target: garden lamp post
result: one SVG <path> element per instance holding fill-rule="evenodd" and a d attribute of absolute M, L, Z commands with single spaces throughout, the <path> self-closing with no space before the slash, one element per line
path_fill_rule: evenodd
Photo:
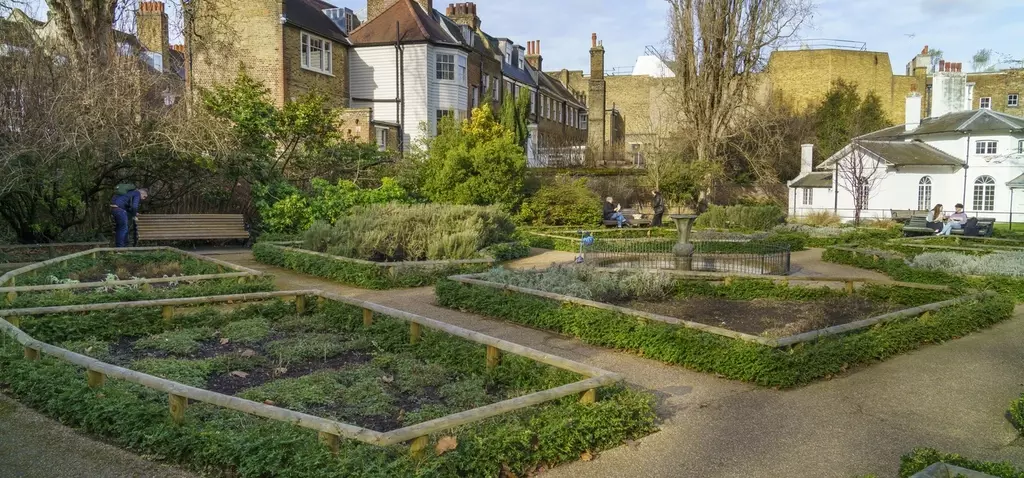
<path fill-rule="evenodd" d="M 695 215 L 684 215 L 676 214 L 669 217 L 675 221 L 679 235 L 677 242 L 673 247 L 673 253 L 675 257 L 676 265 L 676 269 L 688 271 L 692 269 L 692 260 L 695 247 L 690 241 L 689 238 L 694 220 L 699 216 Z"/>

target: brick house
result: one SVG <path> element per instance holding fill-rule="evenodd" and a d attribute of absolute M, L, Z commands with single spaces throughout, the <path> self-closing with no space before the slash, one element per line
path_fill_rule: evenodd
<path fill-rule="evenodd" d="M 350 104 L 349 77 L 350 31 L 358 25 L 358 19 L 352 11 L 320 0 L 248 0 L 244 2 L 225 0 L 207 0 L 197 3 L 186 23 L 187 63 L 191 90 L 232 82 L 242 69 L 267 87 L 273 102 L 279 107 L 308 93 L 315 91 L 326 94 L 332 107 L 342 109 L 342 130 L 349 139 L 367 142 L 377 141 L 371 110 L 367 108 L 352 108 Z"/>

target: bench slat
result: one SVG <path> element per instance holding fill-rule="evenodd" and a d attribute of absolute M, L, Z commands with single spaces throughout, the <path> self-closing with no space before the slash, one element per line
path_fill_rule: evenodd
<path fill-rule="evenodd" d="M 142 214 L 137 221 L 137 229 L 140 241 L 208 240 L 249 239 L 250 234 L 245 228 L 244 216 L 237 214 Z"/>

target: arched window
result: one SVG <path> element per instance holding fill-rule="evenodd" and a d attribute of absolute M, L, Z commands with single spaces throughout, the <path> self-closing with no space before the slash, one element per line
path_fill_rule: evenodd
<path fill-rule="evenodd" d="M 931 209 L 932 185 L 932 181 L 929 176 L 924 176 L 919 180 L 918 193 L 917 210 L 921 211 Z"/>
<path fill-rule="evenodd" d="M 994 211 L 995 189 L 995 180 L 990 176 L 985 175 L 977 178 L 974 183 L 973 198 L 973 209 L 977 211 Z"/>

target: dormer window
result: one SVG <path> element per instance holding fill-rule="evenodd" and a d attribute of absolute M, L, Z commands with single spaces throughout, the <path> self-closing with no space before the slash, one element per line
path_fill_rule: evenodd
<path fill-rule="evenodd" d="M 332 44 L 329 40 L 303 32 L 301 35 L 301 64 L 302 68 L 324 74 L 332 75 Z"/>
<path fill-rule="evenodd" d="M 474 37 L 469 27 L 465 25 L 461 26 L 462 34 L 463 38 L 468 46 L 473 47 L 474 45 Z"/>
<path fill-rule="evenodd" d="M 505 47 L 504 58 L 505 63 L 511 65 L 512 63 L 512 49 L 511 44 L 507 43 L 506 43 Z"/>

